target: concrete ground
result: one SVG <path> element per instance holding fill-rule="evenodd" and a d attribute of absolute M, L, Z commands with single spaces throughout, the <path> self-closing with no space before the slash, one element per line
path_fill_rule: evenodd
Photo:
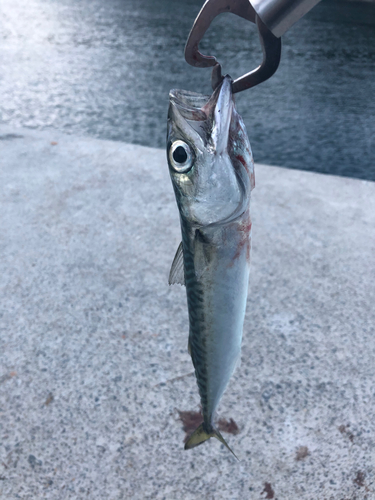
<path fill-rule="evenodd" d="M 241 362 L 219 407 L 219 417 L 235 420 L 240 432 L 224 435 L 241 460 L 237 460 L 215 439 L 191 451 L 183 451 L 184 430 L 178 411 L 198 411 L 199 397 L 187 348 L 187 313 L 184 287 L 167 285 L 169 268 L 180 240 L 178 218 L 164 151 L 115 142 L 68 136 L 55 132 L 17 130 L 1 126 L 0 139 L 0 497 L 6 499 L 153 499 L 348 500 L 375 499 L 375 283 L 375 183 L 258 165 L 252 206 L 253 222 L 252 270 Z"/>

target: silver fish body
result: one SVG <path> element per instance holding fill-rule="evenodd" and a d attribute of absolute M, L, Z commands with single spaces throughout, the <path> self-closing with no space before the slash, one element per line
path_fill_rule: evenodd
<path fill-rule="evenodd" d="M 250 194 L 254 184 L 254 167 L 250 145 L 242 119 L 235 110 L 230 77 L 226 76 L 211 97 L 180 90 L 171 91 L 168 119 L 168 163 L 180 216 L 182 242 L 176 254 L 170 274 L 170 283 L 180 282 L 186 285 L 189 320 L 189 349 L 195 370 L 201 401 L 204 422 L 187 441 L 185 448 L 191 448 L 214 436 L 230 449 L 214 425 L 215 412 L 240 356 L 242 335 L 248 289 L 251 231 L 250 208 Z"/>

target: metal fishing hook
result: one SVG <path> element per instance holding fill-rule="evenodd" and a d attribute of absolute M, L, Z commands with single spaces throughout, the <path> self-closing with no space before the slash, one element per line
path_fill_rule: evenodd
<path fill-rule="evenodd" d="M 191 65 L 197 67 L 213 67 L 212 80 L 212 85 L 214 89 L 222 80 L 221 67 L 217 60 L 214 56 L 207 56 L 202 54 L 199 50 L 199 43 L 215 17 L 220 14 L 225 12 L 229 12 L 237 15 L 256 24 L 257 26 L 263 53 L 263 61 L 257 68 L 250 72 L 235 80 L 232 85 L 232 92 L 236 93 L 255 86 L 271 77 L 277 69 L 280 61 L 281 53 L 281 40 L 274 35 L 272 33 L 261 20 L 248 0 L 207 0 L 198 15 L 194 23 L 188 38 L 185 48 L 185 59 Z"/>
<path fill-rule="evenodd" d="M 203 55 L 199 50 L 199 43 L 215 17 L 223 12 L 229 12 L 237 15 L 256 24 L 258 29 L 263 55 L 263 60 L 259 67 L 235 80 L 232 87 L 234 93 L 253 87 L 273 76 L 278 67 L 281 55 L 281 42 L 280 37 L 297 21 L 321 0 L 206 0 L 193 25 L 185 47 L 185 59 L 191 65 L 197 67 L 213 67 L 212 80 L 212 85 L 215 89 L 222 79 L 221 72 L 221 67 L 215 57 Z"/>

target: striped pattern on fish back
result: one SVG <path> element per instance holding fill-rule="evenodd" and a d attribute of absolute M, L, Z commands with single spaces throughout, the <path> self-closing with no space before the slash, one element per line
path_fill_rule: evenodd
<path fill-rule="evenodd" d="M 206 323 L 204 303 L 204 292 L 202 284 L 197 280 L 194 262 L 194 255 L 191 247 L 194 243 L 189 236 L 189 235 L 182 222 L 182 239 L 184 255 L 184 265 L 185 279 L 189 317 L 189 339 L 191 355 L 195 371 L 197 383 L 201 400 L 203 416 L 207 418 L 211 417 L 208 413 L 208 377 L 207 366 L 206 327 Z M 205 421 L 205 427 L 208 432 L 211 428 L 211 421 Z"/>

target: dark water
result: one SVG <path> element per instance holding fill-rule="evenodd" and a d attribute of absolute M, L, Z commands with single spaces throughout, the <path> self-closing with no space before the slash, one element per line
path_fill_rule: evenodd
<path fill-rule="evenodd" d="M 193 69 L 184 62 L 183 51 L 188 32 L 203 0 L 27 0 L 0 0 L 0 121 L 14 125 L 43 129 L 55 128 L 66 132 L 137 143 L 164 148 L 169 89 L 174 87 L 206 92 L 210 91 L 210 70 Z M 256 161 L 283 166 L 375 180 L 375 4 L 324 0 L 284 36 L 281 67 L 270 81 L 238 95 L 237 107 L 245 120 Z M 225 71 L 236 77 L 254 68 L 262 58 L 255 26 L 233 15 L 223 15 L 216 19 L 200 47 L 218 56 Z"/>

